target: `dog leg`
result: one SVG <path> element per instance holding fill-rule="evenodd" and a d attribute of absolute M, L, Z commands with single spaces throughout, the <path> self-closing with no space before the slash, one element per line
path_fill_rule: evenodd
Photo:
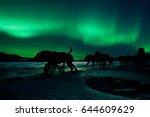
<path fill-rule="evenodd" d="M 108 60 L 108 68 L 110 68 L 111 64 L 110 60 L 109 62 Z"/>
<path fill-rule="evenodd" d="M 59 71 L 60 71 L 59 65 L 57 64 L 56 66 Z"/>
<path fill-rule="evenodd" d="M 73 67 L 71 63 L 70 64 L 69 62 L 68 67 L 70 67 L 70 71 L 72 72 L 73 71 Z"/>
<path fill-rule="evenodd" d="M 58 69 L 63 72 L 64 72 L 65 64 L 65 62 L 63 62 L 63 65 Z"/>
<path fill-rule="evenodd" d="M 44 71 L 45 74 L 47 74 L 50 68 L 50 66 L 47 62 L 47 64 L 45 64 Z"/>
<path fill-rule="evenodd" d="M 97 61 L 96 62 L 100 69 L 102 67 L 101 62 Z"/>
<path fill-rule="evenodd" d="M 92 70 L 94 67 L 95 61 L 92 61 Z"/>
<path fill-rule="evenodd" d="M 68 62 L 66 63 L 68 67 L 69 67 L 71 72 L 73 71 L 73 64 L 69 62 L 68 64 Z"/>
<path fill-rule="evenodd" d="M 78 70 L 73 63 L 72 66 L 75 70 L 75 71 L 79 71 Z"/>
<path fill-rule="evenodd" d="M 89 60 L 85 66 L 87 67 L 87 65 L 88 65 L 90 61 Z"/>

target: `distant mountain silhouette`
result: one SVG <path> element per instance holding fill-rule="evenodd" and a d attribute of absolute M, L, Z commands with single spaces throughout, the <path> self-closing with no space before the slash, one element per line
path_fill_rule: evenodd
<path fill-rule="evenodd" d="M 26 60 L 30 61 L 30 59 L 25 58 L 15 54 L 8 54 L 1 52 L 0 53 L 0 61 L 3 62 L 15 62 L 28 61 Z"/>

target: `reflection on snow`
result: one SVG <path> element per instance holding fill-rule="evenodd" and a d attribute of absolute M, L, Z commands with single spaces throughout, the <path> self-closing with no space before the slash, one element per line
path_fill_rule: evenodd
<path fill-rule="evenodd" d="M 109 69 L 101 69 L 96 64 L 93 70 L 91 64 L 86 67 L 85 66 L 86 62 L 74 62 L 78 70 L 77 72 L 69 72 L 68 73 L 69 69 L 66 65 L 65 67 L 65 71 L 66 72 L 62 73 L 57 70 L 50 71 L 48 75 L 44 75 L 43 72 L 44 67 L 45 63 L 43 62 L 1 62 L 0 65 L 0 92 L 1 96 L 0 99 L 127 99 L 123 96 L 117 96 L 112 94 L 106 93 L 100 91 L 96 91 L 92 89 L 85 83 L 86 79 L 91 78 L 98 77 L 101 82 L 101 78 L 107 78 L 111 77 L 113 78 L 118 77 L 122 80 L 123 79 L 127 79 L 137 81 L 137 80 L 141 82 L 141 84 L 144 83 L 150 83 L 150 79 L 149 76 L 150 71 L 149 68 L 144 68 L 136 69 L 131 67 L 125 68 L 120 68 L 119 63 L 117 62 Z"/>
<path fill-rule="evenodd" d="M 107 76 L 118 77 L 134 79 L 141 80 L 147 82 L 149 82 L 149 75 L 141 74 L 140 72 L 138 73 L 135 72 L 135 73 L 129 70 L 120 70 L 119 67 L 119 62 L 115 62 L 113 66 L 109 69 L 100 69 L 98 65 L 95 64 L 95 66 L 93 70 L 91 64 L 89 64 L 86 68 L 85 66 L 86 62 L 74 62 L 75 66 L 76 66 L 80 73 L 80 77 L 86 78 L 87 77 L 103 77 Z M 0 80 L 10 78 L 18 77 L 22 78 L 26 78 L 35 77 L 40 74 L 43 73 L 43 69 L 44 69 L 45 62 L 0 62 Z M 65 72 L 68 72 L 70 70 L 66 65 L 65 68 Z M 56 71 L 52 71 L 52 72 L 56 72 L 56 74 L 59 74 L 59 72 L 57 69 Z M 60 64 L 59 64 L 60 66 L 62 65 Z"/>

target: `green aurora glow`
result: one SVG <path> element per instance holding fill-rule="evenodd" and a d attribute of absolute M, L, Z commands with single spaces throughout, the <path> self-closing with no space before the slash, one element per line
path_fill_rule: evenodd
<path fill-rule="evenodd" d="M 57 37 L 61 36 L 65 36 L 74 41 L 81 42 L 85 47 L 85 49 L 79 49 L 81 45 L 76 46 L 77 50 L 75 50 L 76 56 L 78 52 L 79 53 L 86 53 L 86 46 L 95 48 L 90 51 L 95 51 L 99 47 L 108 47 L 125 44 L 130 46 L 136 50 L 140 46 L 145 47 L 146 51 L 150 52 L 149 44 L 144 42 L 140 43 L 141 37 L 145 38 L 142 33 L 143 37 L 141 35 L 142 30 L 145 30 L 142 25 L 144 21 L 143 14 L 145 13 L 144 8 L 146 3 L 141 5 L 141 1 L 135 3 L 134 0 L 129 6 L 127 1 L 121 0 L 105 0 L 95 1 L 95 3 L 90 0 L 86 1 L 82 0 L 82 2 L 75 2 L 75 0 L 71 0 L 72 2 L 67 1 L 69 0 L 63 0 L 57 4 L 58 0 L 54 1 L 53 0 L 47 1 L 43 1 L 43 3 L 39 1 L 37 3 L 33 0 L 27 0 L 22 3 L 17 0 L 15 0 L 14 3 L 10 2 L 11 3 L 3 2 L 0 6 L 0 31 L 10 36 L 8 37 L 16 40 L 13 44 L 9 42 L 4 42 L 2 38 L 0 41 L 0 50 L 10 53 L 16 53 L 25 56 L 33 56 L 38 51 L 45 49 L 50 49 L 60 51 L 67 51 L 71 44 L 66 45 L 61 43 L 57 40 L 49 38 L 51 40 L 48 44 L 47 41 L 42 42 L 42 37 L 49 36 L 53 36 Z M 41 37 L 41 43 L 36 41 L 32 42 L 32 38 L 35 39 Z M 68 41 L 67 39 L 63 41 Z M 146 38 L 149 38 L 148 35 Z M 19 40 L 19 44 L 17 40 Z"/>

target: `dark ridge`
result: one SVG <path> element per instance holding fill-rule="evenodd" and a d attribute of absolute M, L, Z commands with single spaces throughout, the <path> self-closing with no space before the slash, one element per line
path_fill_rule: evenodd
<path fill-rule="evenodd" d="M 32 61 L 32 59 L 30 58 L 25 58 L 15 54 L 8 54 L 1 52 L 0 53 L 0 62 L 21 62 Z"/>

